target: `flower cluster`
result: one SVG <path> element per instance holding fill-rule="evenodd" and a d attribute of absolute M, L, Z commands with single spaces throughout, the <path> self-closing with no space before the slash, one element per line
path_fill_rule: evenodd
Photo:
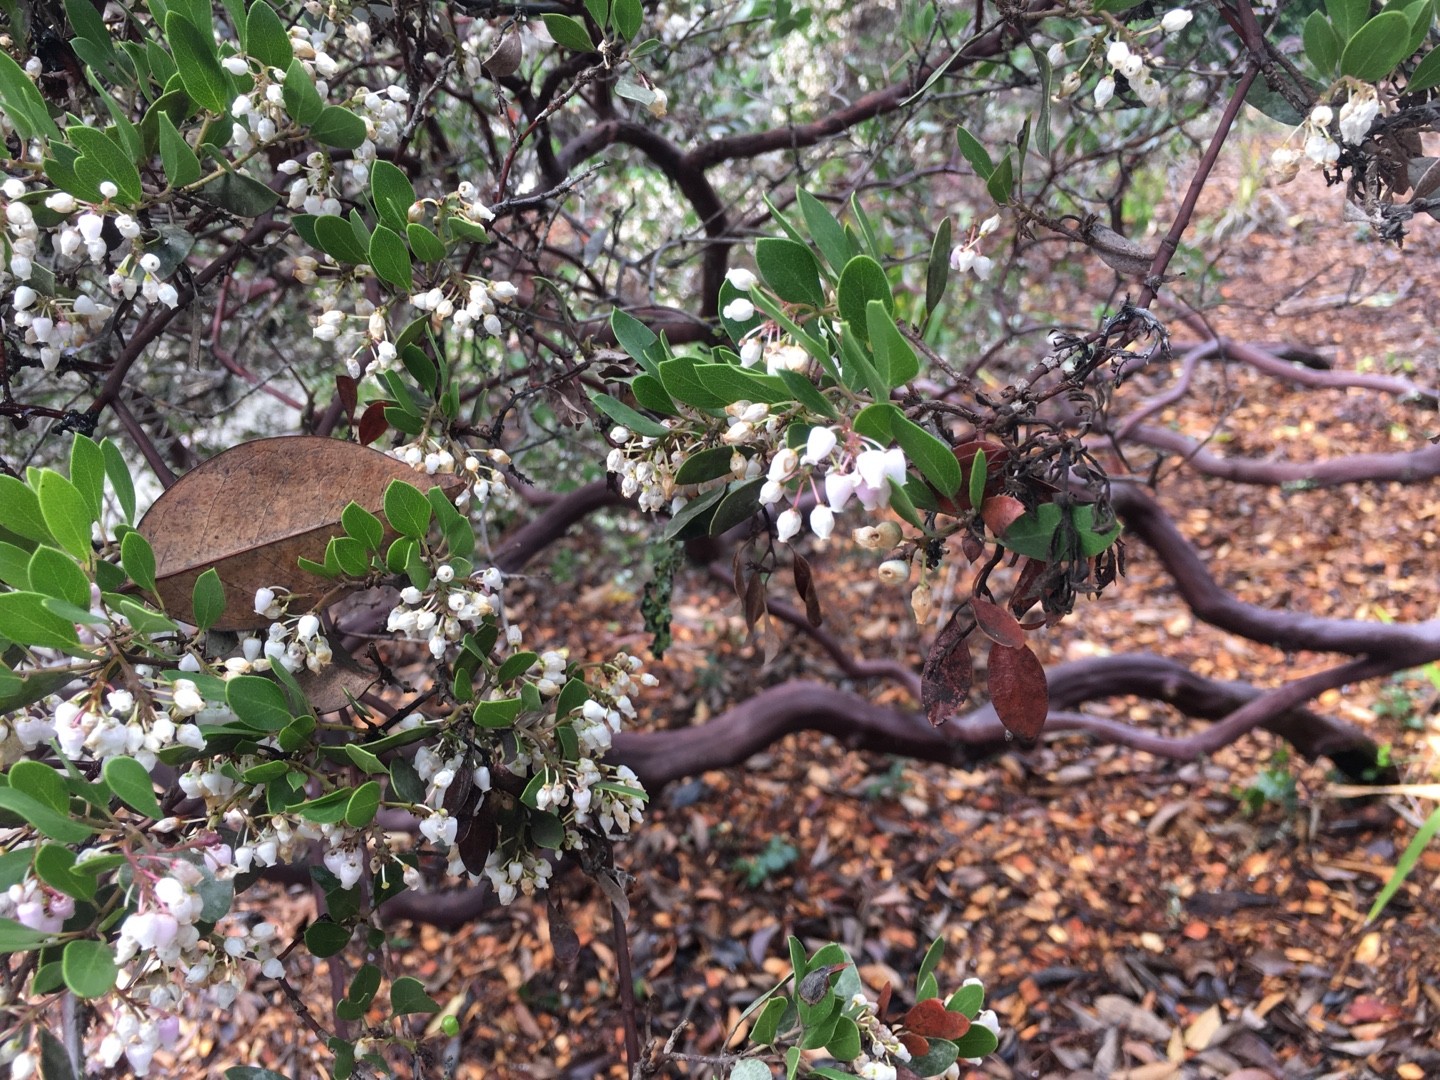
<path fill-rule="evenodd" d="M 992 260 L 979 252 L 979 241 L 994 232 L 1000 224 L 999 215 L 992 215 L 971 231 L 969 236 L 965 242 L 954 247 L 951 252 L 949 261 L 952 269 L 960 273 L 971 272 L 981 280 L 987 279 L 993 268 Z"/>
<path fill-rule="evenodd" d="M 435 568 L 430 584 L 423 590 L 409 585 L 401 591 L 399 601 L 387 617 L 387 630 L 410 640 L 424 641 L 432 657 L 439 659 L 445 656 L 451 644 L 457 643 L 484 620 L 496 615 L 502 605 L 503 573 L 493 566 L 480 573 L 460 578 L 450 563 L 442 563 Z"/>
<path fill-rule="evenodd" d="M 1110 70 L 1098 80 L 1093 93 L 1094 105 L 1103 109 L 1115 95 L 1118 77 L 1124 79 L 1145 106 L 1155 107 L 1164 103 L 1167 93 L 1152 73 L 1148 56 L 1138 48 L 1139 40 L 1154 33 L 1175 34 L 1184 29 L 1193 19 L 1192 13 L 1183 7 L 1166 11 L 1157 24 L 1141 30 L 1125 29 L 1125 37 L 1100 43 L 1105 31 L 1105 26 L 1093 26 L 1077 40 L 1089 42 L 1086 58 L 1079 68 L 1065 74 L 1057 93 L 1057 98 L 1069 97 L 1079 89 L 1085 69 L 1098 54 L 1095 50 L 1103 47 L 1105 62 Z M 1055 42 L 1048 50 L 1047 59 L 1052 68 L 1060 68 L 1067 61 L 1067 47 L 1073 42 Z"/>
<path fill-rule="evenodd" d="M 827 539 L 833 530 L 835 516 L 854 498 L 866 511 L 875 511 L 888 503 L 891 484 L 904 484 L 907 465 L 903 451 L 897 447 L 883 448 L 850 432 L 843 445 L 834 429 L 818 426 L 810 429 L 803 454 L 789 448 L 781 449 L 771 460 L 766 483 L 759 496 L 763 505 L 773 505 L 789 492 L 789 483 L 798 478 L 802 489 L 808 487 L 815 496 L 816 504 L 810 513 L 810 529 L 819 539 Z M 789 541 L 800 531 L 802 522 L 799 510 L 793 506 L 781 512 L 777 519 L 777 535 L 782 542 Z M 814 470 L 824 467 L 823 480 L 817 485 Z"/>

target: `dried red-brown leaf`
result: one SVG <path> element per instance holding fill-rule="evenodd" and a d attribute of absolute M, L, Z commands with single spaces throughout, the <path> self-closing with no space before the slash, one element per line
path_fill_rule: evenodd
<path fill-rule="evenodd" d="M 796 551 L 793 557 L 793 568 L 794 580 L 797 592 L 804 604 L 808 622 L 815 627 L 819 627 L 823 621 L 823 615 L 811 568 L 808 561 Z"/>
<path fill-rule="evenodd" d="M 290 610 L 301 611 L 333 586 L 329 582 L 299 569 L 298 558 L 322 562 L 329 539 L 342 534 L 341 513 L 351 500 L 377 514 L 383 506 L 383 494 L 390 481 L 400 479 L 423 490 L 439 484 L 451 498 L 464 488 L 464 480 L 454 475 L 429 477 L 380 452 L 339 440 L 301 435 L 252 441 L 223 452 L 186 474 L 159 497 L 138 526 L 155 552 L 158 591 L 168 613 L 186 621 L 193 620 L 192 597 L 195 580 L 206 570 L 214 567 L 225 589 L 226 605 L 216 629 L 255 629 L 268 626 L 270 620 L 252 610 L 255 592 L 262 587 L 282 587 L 294 594 Z"/>
<path fill-rule="evenodd" d="M 388 428 L 388 421 L 385 414 L 385 408 L 392 403 L 385 401 L 376 401 L 368 405 L 360 419 L 357 432 L 360 445 L 367 446 L 383 436 Z"/>
<path fill-rule="evenodd" d="M 336 375 L 336 389 L 346 416 L 353 421 L 354 414 L 358 404 L 358 387 L 355 379 L 348 375 Z"/>
<path fill-rule="evenodd" d="M 1007 729 L 1019 738 L 1029 741 L 1038 738 L 1048 713 L 1048 686 L 1043 665 L 1028 646 L 1014 648 L 994 643 L 989 653 L 989 686 L 992 702 L 999 718 Z"/>
<path fill-rule="evenodd" d="M 922 1057 L 928 1053 L 930 1046 L 929 1041 L 922 1036 L 909 1032 L 898 1033 L 898 1038 L 910 1053 L 912 1059 Z"/>
<path fill-rule="evenodd" d="M 308 702 L 320 713 L 332 712 L 341 709 L 360 697 L 379 680 L 380 674 L 373 664 L 358 659 L 342 648 L 333 646 L 333 661 L 315 674 L 302 667 L 294 673 L 296 681 Z"/>
<path fill-rule="evenodd" d="M 968 1031 L 970 1022 L 962 1013 L 949 1011 L 940 998 L 930 998 L 918 1003 L 904 1015 L 903 1024 L 907 1031 L 927 1038 L 958 1039 Z"/>
<path fill-rule="evenodd" d="M 1026 635 L 1014 615 L 1001 606 L 977 595 L 972 597 L 970 603 L 979 629 L 994 642 L 1016 648 L 1026 645 Z"/>
<path fill-rule="evenodd" d="M 574 971 L 580 952 L 580 941 L 577 932 L 558 901 L 554 893 L 549 893 L 547 917 L 549 938 L 555 958 L 563 968 Z"/>
<path fill-rule="evenodd" d="M 743 605 L 747 628 L 753 630 L 757 622 L 767 613 L 765 583 L 762 574 L 752 571 L 746 583 Z"/>
<path fill-rule="evenodd" d="M 491 802 L 487 800 L 480 804 L 469 817 L 461 821 L 457 837 L 457 850 L 466 869 L 473 874 L 481 874 L 498 838 L 498 831 Z"/>
<path fill-rule="evenodd" d="M 474 791 L 473 770 L 468 768 L 454 769 L 454 779 L 448 787 L 442 800 L 442 807 L 450 816 L 459 817 L 469 815 L 480 801 L 481 792 Z"/>
<path fill-rule="evenodd" d="M 985 550 L 985 545 L 979 538 L 967 532 L 961 539 L 961 551 L 970 563 L 974 563 L 981 558 Z"/>
<path fill-rule="evenodd" d="M 1011 593 L 1010 610 L 1017 617 L 1022 615 L 1042 599 L 1040 582 L 1049 565 L 1047 562 L 1027 557 L 1022 564 L 1018 579 Z"/>
<path fill-rule="evenodd" d="M 937 501 L 941 512 L 958 517 L 969 513 L 973 509 L 969 498 L 968 481 L 974 460 L 979 450 L 983 449 L 986 454 L 986 475 L 985 496 L 997 494 L 1003 481 L 1003 466 L 1009 455 L 1009 449 L 1002 444 L 989 440 L 973 440 L 953 447 L 953 452 L 962 469 L 962 484 L 952 497 L 939 496 Z"/>
<path fill-rule="evenodd" d="M 973 678 L 973 664 L 966 639 L 976 624 L 972 616 L 962 615 L 963 607 L 955 612 L 938 635 L 923 665 L 921 690 L 922 704 L 932 725 L 938 726 L 961 708 L 967 700 Z"/>
<path fill-rule="evenodd" d="M 891 999 L 893 991 L 893 985 L 888 979 L 880 992 L 877 1000 L 876 1009 L 876 1016 L 883 1020 L 888 1009 Z"/>
<path fill-rule="evenodd" d="M 1000 494 L 987 497 L 981 507 L 981 516 L 990 532 L 996 536 L 1003 536 L 1006 530 L 1017 520 L 1025 515 L 1026 511 L 1024 504 L 1012 496 Z"/>

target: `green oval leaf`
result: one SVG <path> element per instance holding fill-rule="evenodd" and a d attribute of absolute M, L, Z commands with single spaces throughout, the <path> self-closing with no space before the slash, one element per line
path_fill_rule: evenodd
<path fill-rule="evenodd" d="M 1304 24 L 1303 39 L 1305 54 L 1317 72 L 1326 78 L 1331 77 L 1340 58 L 1340 43 L 1334 30 L 1325 14 L 1318 10 L 1311 13 Z"/>
<path fill-rule="evenodd" d="M 338 954 L 348 945 L 353 933 L 352 929 L 327 918 L 322 918 L 309 926 L 306 930 L 304 936 L 306 946 L 316 958 L 327 958 Z"/>
<path fill-rule="evenodd" d="M 73 623 L 52 613 L 45 605 L 47 597 L 40 593 L 26 591 L 0 592 L 0 636 L 18 645 L 67 650 L 78 645 L 78 636 Z"/>
<path fill-rule="evenodd" d="M 371 780 L 364 783 L 354 790 L 346 804 L 344 819 L 347 825 L 356 828 L 363 828 L 372 822 L 379 807 L 381 799 L 381 790 L 378 782 Z"/>
<path fill-rule="evenodd" d="M 1440 84 L 1440 46 L 1429 52 L 1420 62 L 1411 75 L 1406 86 L 1407 93 L 1417 93 Z"/>
<path fill-rule="evenodd" d="M 542 16 L 544 24 L 552 39 L 561 46 L 579 52 L 592 52 L 595 47 L 585 26 L 578 20 L 562 14 L 547 13 Z"/>
<path fill-rule="evenodd" d="M 156 573 L 156 562 L 153 550 L 144 536 L 137 531 L 130 531 L 125 534 L 121 541 L 121 563 L 129 579 L 141 588 L 153 594 L 157 592 Z"/>
<path fill-rule="evenodd" d="M 857 334 L 868 344 L 867 305 L 871 300 L 879 300 L 888 312 L 893 314 L 895 305 L 890 285 L 881 265 L 868 255 L 857 255 L 848 262 L 842 271 L 837 288 L 836 298 L 841 318 L 850 324 Z"/>
<path fill-rule="evenodd" d="M 394 981 L 390 992 L 392 1009 L 396 1014 L 425 1013 L 439 1012 L 441 1006 L 424 991 L 423 985 L 415 978 L 408 976 L 402 976 Z"/>
<path fill-rule="evenodd" d="M 202 573 L 196 580 L 192 594 L 192 607 L 195 618 L 195 624 L 199 630 L 207 630 L 217 622 L 223 613 L 225 606 L 225 598 L 224 587 L 216 570 L 212 567 Z"/>
<path fill-rule="evenodd" d="M 819 263 L 809 248 L 793 240 L 783 238 L 767 237 L 757 241 L 755 248 L 756 262 L 762 278 L 781 300 L 792 303 L 803 303 L 818 308 L 825 306 L 826 298 L 820 279 Z"/>
<path fill-rule="evenodd" d="M 900 445 L 908 459 L 915 464 L 925 479 L 944 496 L 952 496 L 962 484 L 962 470 L 952 450 L 949 446 L 902 415 L 897 415 L 892 419 L 891 428 L 893 436 Z"/>
<path fill-rule="evenodd" d="M 325 105 L 311 124 L 311 135 L 325 145 L 342 149 L 357 149 L 367 138 L 367 128 L 365 122 L 353 112 L 340 106 Z M 300 102 L 300 107 L 304 108 L 305 102 Z"/>
<path fill-rule="evenodd" d="M 102 774 L 108 787 L 120 801 L 138 813 L 158 821 L 165 815 L 155 795 L 149 772 L 138 761 L 128 757 L 116 757 L 106 760 L 102 768 Z"/>
<path fill-rule="evenodd" d="M 312 125 L 318 120 L 326 107 L 315 86 L 311 76 L 299 59 L 293 59 L 288 66 L 282 90 L 286 111 L 301 125 Z"/>
<path fill-rule="evenodd" d="M 441 261 L 446 257 L 447 251 L 440 239 L 426 226 L 417 222 L 411 222 L 406 225 L 406 239 L 415 258 L 423 263 L 433 263 Z"/>
<path fill-rule="evenodd" d="M 378 277 L 395 289 L 408 291 L 413 283 L 413 270 L 410 254 L 403 240 L 398 233 L 384 225 L 378 225 L 370 237 L 368 260 Z"/>
<path fill-rule="evenodd" d="M 36 548 L 29 561 L 26 575 L 30 589 L 64 601 L 81 609 L 89 609 L 91 582 L 72 557 L 52 547 L 41 545 Z"/>
<path fill-rule="evenodd" d="M 383 508 L 386 519 L 390 526 L 405 537 L 422 539 L 429 530 L 432 508 L 425 496 L 413 486 L 400 480 L 392 480 L 386 488 L 383 498 Z"/>
<path fill-rule="evenodd" d="M 170 10 L 165 17 L 165 31 L 185 90 L 193 101 L 210 112 L 223 115 L 227 114 L 231 99 L 231 84 L 216 55 L 214 43 L 207 28 L 204 32 L 178 11 Z"/>
<path fill-rule="evenodd" d="M 645 437 L 662 438 L 670 434 L 669 430 L 657 421 L 647 417 L 620 401 L 607 394 L 601 393 L 592 393 L 591 398 L 598 410 L 615 422 L 625 427 L 635 434 Z"/>
<path fill-rule="evenodd" d="M 416 200 L 414 188 L 405 173 L 394 164 L 383 159 L 376 159 L 372 164 L 370 176 L 372 200 L 380 221 L 398 232 L 404 232 L 409 221 L 409 210 Z"/>
<path fill-rule="evenodd" d="M 91 529 L 93 518 L 88 500 L 70 480 L 49 469 L 41 471 L 36 487 L 40 512 L 49 531 L 64 549 L 82 561 L 88 562 L 92 556 Z"/>
<path fill-rule="evenodd" d="M 159 149 L 167 178 L 172 188 L 181 188 L 198 180 L 202 174 L 201 164 L 197 155 L 180 133 L 167 113 L 160 111 L 158 117 Z"/>
<path fill-rule="evenodd" d="M 293 47 L 284 25 L 275 12 L 265 0 L 256 0 L 251 7 L 246 21 L 245 52 L 271 68 L 287 69 L 293 57 Z"/>
<path fill-rule="evenodd" d="M 1368 82 L 1375 82 L 1388 76 L 1409 52 L 1409 21 L 1402 12 L 1390 11 L 1378 15 L 1366 22 L 1353 36 L 1343 50 L 1340 63 L 1342 74 Z"/>
<path fill-rule="evenodd" d="M 264 677 L 252 675 L 242 675 L 232 679 L 225 684 L 226 702 L 245 726 L 268 732 L 279 731 L 291 722 L 292 715 L 283 691 L 279 685 Z"/>
<path fill-rule="evenodd" d="M 113 952 L 105 942 L 86 940 L 73 940 L 66 944 L 62 956 L 62 972 L 65 985 L 80 998 L 91 999 L 100 997 L 110 992 L 114 987 L 118 971 Z"/>

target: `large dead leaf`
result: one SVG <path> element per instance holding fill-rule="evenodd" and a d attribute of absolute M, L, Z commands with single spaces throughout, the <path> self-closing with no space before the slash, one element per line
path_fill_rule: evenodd
<path fill-rule="evenodd" d="M 1008 730 L 1021 739 L 1032 741 L 1039 736 L 1048 713 L 1048 685 L 1043 665 L 1027 645 L 1016 648 L 996 643 L 992 645 L 989 655 L 989 688 L 993 705 L 1000 720 Z"/>
<path fill-rule="evenodd" d="M 282 586 L 297 594 L 292 612 L 316 601 L 331 584 L 298 568 L 299 557 L 322 562 L 329 539 L 342 533 L 340 514 L 352 500 L 378 515 L 388 483 L 398 478 L 423 490 L 440 483 L 452 499 L 465 485 L 456 475 L 429 477 L 380 452 L 351 443 L 321 437 L 291 436 L 253 441 L 227 450 L 192 470 L 160 496 L 138 527 L 155 551 L 158 591 L 169 615 L 193 622 L 191 600 L 195 581 L 206 569 L 215 568 L 225 588 L 226 606 L 216 628 L 257 630 L 270 622 L 252 609 L 258 588 Z"/>

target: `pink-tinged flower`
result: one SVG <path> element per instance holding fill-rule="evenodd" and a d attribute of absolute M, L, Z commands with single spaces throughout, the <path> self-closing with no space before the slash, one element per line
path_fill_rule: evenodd
<path fill-rule="evenodd" d="M 872 449 L 863 451 L 856 457 L 856 468 L 860 481 L 856 488 L 856 496 L 867 510 L 874 510 L 888 500 L 890 483 L 903 485 L 906 475 L 906 460 L 902 450 L 897 447 L 886 450 Z"/>

